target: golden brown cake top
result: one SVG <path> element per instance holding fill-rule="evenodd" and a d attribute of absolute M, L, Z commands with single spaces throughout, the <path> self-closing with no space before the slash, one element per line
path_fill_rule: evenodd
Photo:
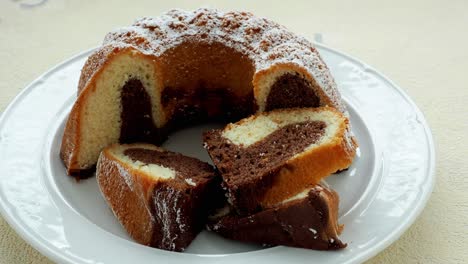
<path fill-rule="evenodd" d="M 312 43 L 305 38 L 292 33 L 285 27 L 265 18 L 257 17 L 250 13 L 237 11 L 225 12 L 208 8 L 201 8 L 191 11 L 186 11 L 178 9 L 171 10 L 157 17 L 146 17 L 139 19 L 131 26 L 120 28 L 107 34 L 102 47 L 93 54 L 83 69 L 83 75 L 79 85 L 82 88 L 95 71 L 104 63 L 108 55 L 121 48 L 132 47 L 145 54 L 158 57 L 168 50 L 184 42 L 190 41 L 201 42 L 219 42 L 248 56 L 255 66 L 257 72 L 267 69 L 274 65 L 287 63 L 296 65 L 306 70 L 323 90 L 337 105 L 341 106 L 340 97 L 336 89 L 336 85 L 328 69 Z M 338 107 L 341 111 L 345 111 L 344 107 Z"/>

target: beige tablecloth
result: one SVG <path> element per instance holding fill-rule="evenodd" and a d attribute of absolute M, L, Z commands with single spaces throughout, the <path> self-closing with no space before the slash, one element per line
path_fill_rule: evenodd
<path fill-rule="evenodd" d="M 429 203 L 414 225 L 395 243 L 374 258 L 368 263 L 468 263 L 468 223 L 468 148 L 466 143 L 468 131 L 468 33 L 468 1 L 362 1 L 324 1 L 320 3 L 311 3 L 316 1 L 281 1 L 277 3 L 271 1 L 218 1 L 207 5 L 227 9 L 243 9 L 277 21 L 294 31 L 313 39 L 315 33 L 320 32 L 324 43 L 359 58 L 378 69 L 400 85 L 414 100 L 424 113 L 433 131 L 437 150 L 437 182 Z M 10 101 L 29 83 L 49 68 L 77 53 L 100 44 L 106 32 L 119 26 L 127 25 L 140 16 L 153 16 L 173 7 L 192 9 L 201 5 L 192 1 L 142 1 L 136 4 L 131 1 L 16 0 L 1 0 L 0 5 L 0 113 L 4 110 Z M 49 263 L 50 261 L 28 245 L 0 217 L 0 263 Z"/>

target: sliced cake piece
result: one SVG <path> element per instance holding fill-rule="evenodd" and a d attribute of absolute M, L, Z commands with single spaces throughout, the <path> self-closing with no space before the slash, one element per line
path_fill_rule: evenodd
<path fill-rule="evenodd" d="M 338 237 L 342 229 L 342 225 L 338 225 L 337 218 L 339 199 L 338 194 L 322 185 L 315 185 L 294 196 L 289 198 L 272 208 L 246 216 L 240 216 L 233 212 L 227 207 L 219 211 L 216 215 L 211 217 L 209 222 L 207 228 L 227 238 L 247 242 L 251 242 L 269 245 L 281 245 L 321 250 L 334 250 L 346 247 L 346 244 L 342 243 Z"/>
<path fill-rule="evenodd" d="M 218 195 L 220 180 L 212 166 L 196 159 L 162 149 L 153 145 L 145 144 L 136 144 L 120 145 L 116 144 L 104 149 L 99 158 L 97 166 L 97 178 L 99 186 L 104 197 L 115 215 L 131 237 L 141 244 L 173 251 L 183 251 L 191 242 L 203 227 L 210 210 L 215 204 L 224 201 L 222 196 Z"/>
<path fill-rule="evenodd" d="M 204 145 L 223 178 L 223 185 L 227 191 L 228 200 L 240 214 L 252 213 L 272 206 L 304 190 L 306 186 L 316 184 L 323 178 L 335 172 L 349 167 L 355 155 L 356 145 L 348 132 L 348 120 L 341 112 L 329 107 L 319 108 L 283 109 L 265 113 L 261 113 L 242 120 L 236 123 L 227 125 L 223 130 L 213 130 L 204 134 Z"/>

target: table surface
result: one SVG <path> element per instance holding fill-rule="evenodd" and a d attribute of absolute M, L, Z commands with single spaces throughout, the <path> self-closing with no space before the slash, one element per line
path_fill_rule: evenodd
<path fill-rule="evenodd" d="M 468 89 L 466 79 L 468 75 L 468 1 L 390 1 L 386 3 L 378 1 L 324 1 L 320 3 L 309 1 L 276 2 L 271 1 L 214 1 L 203 5 L 224 9 L 247 10 L 257 15 L 268 17 L 311 39 L 319 32 L 325 44 L 359 58 L 382 72 L 405 90 L 413 99 L 425 115 L 434 135 L 437 150 L 436 185 L 427 206 L 415 223 L 399 240 L 367 263 L 466 263 L 468 256 L 466 248 L 468 241 L 468 150 L 466 142 L 468 131 Z M 0 7 L 0 113 L 25 86 L 51 67 L 75 54 L 100 44 L 105 33 L 117 27 L 130 24 L 135 18 L 143 16 L 155 16 L 171 8 L 193 9 L 201 5 L 192 1 L 141 1 L 136 5 L 130 1 L 16 0 L 2 0 Z M 51 263 L 48 259 L 24 242 L 0 216 L 0 263 Z"/>

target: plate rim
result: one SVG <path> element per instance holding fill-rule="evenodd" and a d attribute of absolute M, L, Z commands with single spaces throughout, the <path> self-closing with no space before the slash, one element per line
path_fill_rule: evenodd
<path fill-rule="evenodd" d="M 435 184 L 436 151 L 432 132 L 424 114 L 406 92 L 398 85 L 386 76 L 376 69 L 351 55 L 337 50 L 321 43 L 314 43 L 315 46 L 327 51 L 343 57 L 359 66 L 364 70 L 378 77 L 399 93 L 411 107 L 416 115 L 418 116 L 426 137 L 428 150 L 428 163 L 426 176 L 428 177 L 429 182 L 425 184 L 428 190 L 418 199 L 414 201 L 413 207 L 406 219 L 385 237 L 377 242 L 373 246 L 349 259 L 349 263 L 360 263 L 369 259 L 381 252 L 396 241 L 416 220 L 420 215 L 426 206 L 432 194 Z M 28 231 L 13 215 L 9 213 L 4 200 L 0 196 L 0 212 L 3 218 L 9 225 L 24 241 L 30 245 L 40 253 L 52 260 L 58 262 L 76 263 L 65 254 L 55 248 L 49 246 L 39 240 L 37 236 Z M 99 47 L 94 47 L 89 49 L 82 51 L 62 61 L 46 71 L 27 85 L 24 89 L 17 94 L 4 110 L 0 116 L 0 131 L 14 107 L 28 94 L 34 89 L 34 85 L 60 69 L 90 54 Z M 203 257 L 192 253 L 192 257 Z M 237 255 L 242 253 L 234 253 Z"/>
<path fill-rule="evenodd" d="M 420 109 L 407 93 L 398 85 L 384 74 L 378 70 L 353 56 L 322 44 L 323 43 L 314 43 L 315 45 L 320 47 L 333 53 L 338 54 L 359 65 L 366 71 L 371 72 L 386 82 L 391 86 L 409 103 L 416 114 L 420 119 L 421 124 L 424 129 L 428 144 L 428 153 L 429 157 L 427 173 L 428 179 L 430 180 L 427 193 L 417 200 L 417 204 L 406 219 L 406 220 L 388 235 L 386 239 L 378 242 L 371 248 L 363 252 L 356 258 L 352 259 L 350 263 L 360 263 L 368 260 L 384 250 L 400 238 L 414 223 L 418 218 L 426 206 L 431 196 L 434 189 L 436 177 L 435 175 L 436 155 L 436 151 L 432 131 L 423 112 Z"/>

